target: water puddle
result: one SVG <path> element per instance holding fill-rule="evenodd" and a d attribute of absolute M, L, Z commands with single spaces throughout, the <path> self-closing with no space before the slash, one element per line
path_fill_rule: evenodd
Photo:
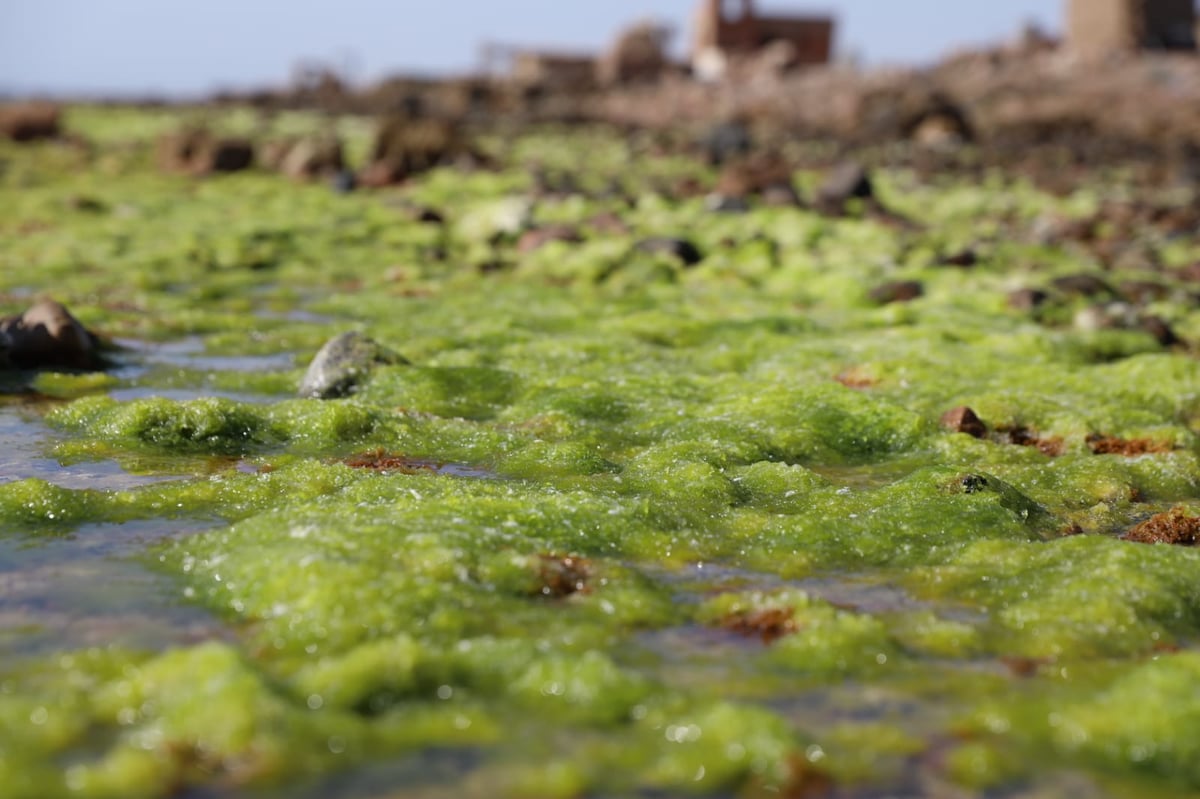
<path fill-rule="evenodd" d="M 295 365 L 293 353 L 280 353 L 269 355 L 240 355 L 228 356 L 206 355 L 204 343 L 200 337 L 193 336 L 170 342 L 149 342 L 133 339 L 120 339 L 115 342 L 129 352 L 137 353 L 139 362 L 148 365 L 167 365 L 172 367 L 204 372 L 215 371 L 254 372 L 291 370 Z"/>
<path fill-rule="evenodd" d="M 0 406 L 0 485 L 24 479 L 38 478 L 65 488 L 78 489 L 122 490 L 170 479 L 176 479 L 176 475 L 157 473 L 131 473 L 115 461 L 107 460 L 64 464 L 46 454 L 59 436 L 42 422 L 39 414 L 28 409 Z"/>
<path fill-rule="evenodd" d="M 892 484 L 907 477 L 920 466 L 927 465 L 927 461 L 898 460 L 889 462 L 870 464 L 811 465 L 805 464 L 806 468 L 825 478 L 835 486 L 856 491 L 864 491 L 876 489 Z"/>
<path fill-rule="evenodd" d="M 277 401 L 279 397 L 247 392 L 224 391 L 201 387 L 193 388 L 160 389 L 149 386 L 134 386 L 106 392 L 111 398 L 120 401 L 154 398 L 163 398 L 181 402 L 214 397 L 223 398 L 245 403 L 264 404 Z"/>
<path fill-rule="evenodd" d="M 143 649 L 159 649 L 217 637 L 232 638 L 230 631 L 204 609 L 181 603 L 179 587 L 166 577 L 149 570 L 133 557 L 151 543 L 196 533 L 205 528 L 195 522 L 152 521 L 85 525 L 69 537 L 34 541 L 24 538 L 0 538 L 0 657 L 35 655 L 91 646 L 118 646 Z"/>

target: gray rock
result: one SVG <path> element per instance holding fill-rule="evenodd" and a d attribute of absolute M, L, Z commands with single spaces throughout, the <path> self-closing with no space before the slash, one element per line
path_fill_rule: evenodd
<path fill-rule="evenodd" d="M 643 252 L 669 255 L 677 258 L 687 267 L 695 266 L 705 257 L 694 244 L 686 239 L 661 236 L 643 238 L 635 244 L 635 249 Z"/>
<path fill-rule="evenodd" d="M 378 343 L 364 334 L 352 331 L 336 336 L 324 344 L 312 361 L 300 385 L 299 396 L 306 398 L 327 399 L 347 396 L 354 392 L 377 365 L 409 364 L 408 360 Z"/>
<path fill-rule="evenodd" d="M 847 201 L 854 199 L 868 200 L 874 198 L 874 188 L 869 174 L 863 166 L 855 162 L 845 162 L 829 173 L 817 192 L 817 206 L 827 213 L 841 213 Z"/>

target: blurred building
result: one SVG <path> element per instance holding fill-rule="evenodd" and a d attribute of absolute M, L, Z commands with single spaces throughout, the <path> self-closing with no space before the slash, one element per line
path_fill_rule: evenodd
<path fill-rule="evenodd" d="M 812 65 L 829 63 L 832 52 L 834 25 L 832 18 L 821 16 L 764 16 L 758 14 L 752 0 L 702 0 L 695 17 L 692 62 L 699 72 L 707 72 L 733 59 L 750 56 L 770 45 L 783 44 L 789 48 L 794 65 Z"/>
<path fill-rule="evenodd" d="M 1073 51 L 1086 58 L 1103 58 L 1113 54 L 1147 49 L 1166 50 L 1196 50 L 1196 19 L 1195 0 L 1068 0 L 1067 43 Z"/>

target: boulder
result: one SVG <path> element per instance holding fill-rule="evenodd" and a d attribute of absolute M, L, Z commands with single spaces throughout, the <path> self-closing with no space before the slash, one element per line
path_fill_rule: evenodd
<path fill-rule="evenodd" d="M 205 175 L 217 172 L 235 172 L 250 168 L 253 164 L 255 155 L 252 143 L 246 139 L 218 137 L 203 128 L 192 128 L 161 136 L 157 143 L 156 157 L 159 167 L 165 171 L 196 175 Z"/>
<path fill-rule="evenodd" d="M 477 158 L 458 125 L 446 120 L 397 116 L 384 120 L 376 134 L 368 163 L 359 176 L 360 183 L 365 186 L 379 187 L 398 183 L 414 175 L 464 159 Z"/>
<path fill-rule="evenodd" d="M 17 142 L 27 142 L 58 137 L 60 132 L 61 109 L 56 104 L 44 102 L 23 102 L 0 107 L 0 135 Z"/>
<path fill-rule="evenodd" d="M 346 396 L 356 391 L 377 365 L 409 364 L 408 360 L 359 332 L 350 331 L 336 336 L 325 343 L 315 356 L 301 382 L 298 393 L 302 398 L 328 399 Z"/>
<path fill-rule="evenodd" d="M 670 255 L 680 260 L 684 266 L 690 267 L 696 265 L 703 259 L 703 255 L 693 243 L 685 239 L 668 237 L 648 237 L 636 243 L 635 248 L 640 251 L 649 253 Z"/>
<path fill-rule="evenodd" d="M 845 162 L 834 168 L 826 177 L 816 193 L 816 206 L 823 213 L 831 215 L 840 215 L 844 213 L 846 203 L 851 199 L 871 200 L 875 197 L 874 188 L 869 174 L 865 168 L 857 162 Z"/>
<path fill-rule="evenodd" d="M 293 144 L 280 161 L 279 171 L 291 178 L 298 180 L 309 180 L 326 177 L 331 177 L 339 173 L 345 165 L 344 161 L 342 143 L 336 136 L 314 136 L 301 139 Z"/>
<path fill-rule="evenodd" d="M 27 369 L 60 368 L 91 370 L 103 368 L 99 338 L 80 323 L 62 304 L 50 299 L 41 299 L 21 314 L 0 318 L 0 369 Z"/>

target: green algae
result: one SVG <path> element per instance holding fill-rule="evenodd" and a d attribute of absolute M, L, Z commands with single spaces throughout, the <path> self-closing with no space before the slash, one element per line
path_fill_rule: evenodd
<path fill-rule="evenodd" d="M 1167 349 L 1142 330 L 1084 330 L 1071 323 L 1085 301 L 1061 297 L 1035 317 L 1007 307 L 1005 292 L 1093 268 L 1087 255 L 1022 239 L 1019 228 L 1046 213 L 1078 217 L 1099 207 L 1096 189 L 1057 199 L 1017 181 L 920 183 L 907 172 L 880 175 L 880 195 L 925 226 L 911 230 L 775 207 L 722 216 L 657 191 L 664 181 L 715 176 L 688 158 L 646 159 L 614 136 L 584 131 L 489 142 L 504 166 L 496 173 L 438 170 L 395 192 L 341 196 L 257 172 L 202 181 L 150 173 L 144 143 L 171 119 L 157 112 L 84 109 L 72 116 L 97 142 L 94 157 L 53 144 L 3 152 L 0 195 L 11 202 L 0 243 L 0 289 L 6 314 L 33 292 L 52 291 L 89 325 L 123 343 L 118 368 L 104 375 L 36 374 L 31 388 L 59 400 L 24 450 L 64 465 L 109 464 L 130 477 L 111 489 L 61 482 L 51 473 L 0 483 L 0 530 L 16 570 L 46 541 L 66 551 L 105 529 L 160 523 L 208 531 L 142 543 L 122 568 L 149 570 L 224 624 L 222 638 L 136 652 L 116 646 L 26 655 L 0 668 L 0 785 L 7 796 L 164 796 L 176 791 L 358 795 L 351 777 L 408 758 L 417 770 L 445 751 L 462 766 L 429 780 L 453 795 L 763 795 L 803 791 L 832 778 L 848 796 L 942 785 L 969 796 L 1032 787 L 1062 793 L 1083 779 L 1082 795 L 1187 795 L 1197 788 L 1194 702 L 1200 569 L 1194 550 L 1118 540 L 1138 520 L 1200 497 L 1200 365 L 1188 351 Z M 405 354 L 412 365 L 379 367 L 351 399 L 293 399 L 304 365 L 329 336 L 353 326 Z M 596 191 L 619 177 L 634 204 L 587 196 L 531 201 L 522 160 L 534 156 Z M 528 224 L 580 225 L 586 240 L 519 253 L 514 241 Z M 686 236 L 706 257 L 693 267 L 636 248 L 641 237 Z M 876 283 L 909 277 L 926 283 L 923 298 L 880 308 L 868 296 Z M 1186 339 L 1200 337 L 1195 304 L 1164 299 L 1151 307 Z M 942 413 L 969 404 L 989 427 L 983 440 L 940 428 Z M 0 602 L 6 638 L 15 642 L 39 611 Z M 1155 443 L 1145 454 L 1093 454 L 1095 436 Z M 446 226 L 415 223 L 396 206 L 430 203 L 448 214 Z M 975 270 L 936 267 L 940 255 L 979 245 Z M 1193 243 L 1158 247 L 1172 265 L 1200 258 Z M 1053 454 L 1014 442 L 1013 430 L 1062 442 Z M 589 219 L 616 212 L 630 232 L 598 234 Z M 355 150 L 366 146 L 359 121 L 343 120 Z M 244 133 L 248 121 L 235 113 L 217 124 Z M 86 213 L 69 195 L 98 197 Z M 1177 297 L 1187 286 L 1163 272 Z"/>

